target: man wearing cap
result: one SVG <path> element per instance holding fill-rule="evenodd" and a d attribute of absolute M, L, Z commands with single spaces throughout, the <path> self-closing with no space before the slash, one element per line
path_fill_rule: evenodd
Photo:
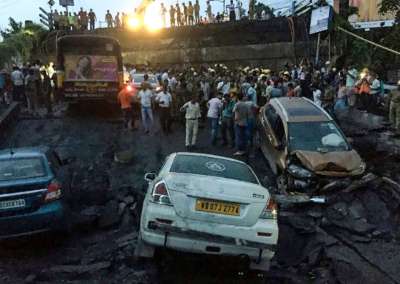
<path fill-rule="evenodd" d="M 392 91 L 389 96 L 390 102 L 389 120 L 393 125 L 397 132 L 399 132 L 400 130 L 400 79 L 397 84 L 397 89 Z"/>

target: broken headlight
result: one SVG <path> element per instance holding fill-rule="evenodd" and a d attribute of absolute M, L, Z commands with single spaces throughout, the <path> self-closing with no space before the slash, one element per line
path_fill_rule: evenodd
<path fill-rule="evenodd" d="M 293 177 L 298 178 L 304 179 L 305 178 L 311 178 L 315 175 L 312 172 L 302 167 L 292 164 L 288 166 L 288 171 Z"/>

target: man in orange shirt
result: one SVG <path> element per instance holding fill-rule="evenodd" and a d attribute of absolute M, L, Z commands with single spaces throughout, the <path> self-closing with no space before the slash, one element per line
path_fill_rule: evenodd
<path fill-rule="evenodd" d="M 132 106 L 131 106 L 133 95 L 133 88 L 129 85 L 125 85 L 119 93 L 118 96 L 118 101 L 121 107 L 122 113 L 123 111 L 124 121 L 124 127 L 129 128 L 127 129 L 132 129 L 133 125 L 132 124 L 132 117 L 133 119 L 132 110 Z"/>

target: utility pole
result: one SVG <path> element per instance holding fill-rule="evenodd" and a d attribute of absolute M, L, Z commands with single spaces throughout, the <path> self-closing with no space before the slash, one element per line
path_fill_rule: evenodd
<path fill-rule="evenodd" d="M 295 12 L 296 0 L 293 0 L 292 3 L 292 13 L 291 13 L 293 17 L 295 14 Z"/>
<path fill-rule="evenodd" d="M 50 26 L 50 30 L 53 30 L 54 26 L 53 12 L 52 8 L 55 4 L 55 1 L 53 0 L 49 0 L 48 2 L 49 8 L 50 6 L 49 22 Z"/>

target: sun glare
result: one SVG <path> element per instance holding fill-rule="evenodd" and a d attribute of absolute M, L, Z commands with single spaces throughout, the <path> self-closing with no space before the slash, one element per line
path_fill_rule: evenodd
<path fill-rule="evenodd" d="M 140 21 L 136 16 L 132 16 L 130 17 L 129 18 L 128 23 L 129 27 L 133 29 L 137 29 L 139 28 L 141 24 L 140 25 Z"/>
<path fill-rule="evenodd" d="M 144 18 L 144 26 L 150 31 L 156 31 L 162 28 L 163 25 L 161 17 L 160 8 L 160 4 L 156 2 L 153 2 L 147 7 Z"/>

